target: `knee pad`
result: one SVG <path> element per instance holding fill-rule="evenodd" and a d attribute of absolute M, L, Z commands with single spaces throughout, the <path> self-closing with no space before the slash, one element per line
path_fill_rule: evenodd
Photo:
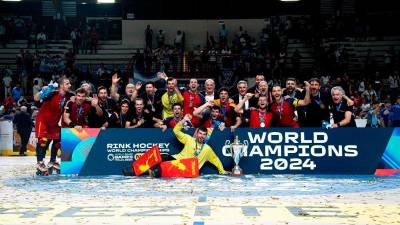
<path fill-rule="evenodd" d="M 41 147 L 46 147 L 48 142 L 48 139 L 44 137 L 40 138 L 38 140 L 38 145 Z"/>

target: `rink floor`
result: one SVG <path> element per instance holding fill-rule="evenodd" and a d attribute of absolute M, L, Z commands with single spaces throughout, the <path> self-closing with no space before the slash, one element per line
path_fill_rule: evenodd
<path fill-rule="evenodd" d="M 34 174 L 35 157 L 0 157 L 0 166 L 2 170 L 0 177 L 0 224 L 173 224 L 294 224 L 400 224 L 400 175 L 384 177 L 370 176 L 317 176 L 287 175 L 261 176 L 247 175 L 241 178 L 213 175 L 209 175 L 194 179 L 159 179 L 116 176 L 96 177 L 83 177 L 56 175 L 45 177 L 38 177 Z"/>

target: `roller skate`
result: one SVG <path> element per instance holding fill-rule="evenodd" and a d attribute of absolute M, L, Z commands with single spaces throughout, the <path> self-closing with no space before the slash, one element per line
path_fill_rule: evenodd
<path fill-rule="evenodd" d="M 47 166 L 48 172 L 50 174 L 57 173 L 55 174 L 60 174 L 60 165 L 59 163 L 55 161 L 56 162 L 49 162 Z"/>
<path fill-rule="evenodd" d="M 45 162 L 41 161 L 37 163 L 36 167 L 37 171 L 36 170 L 36 175 L 41 176 L 48 176 L 49 174 L 48 169 L 44 163 Z"/>
<path fill-rule="evenodd" d="M 160 168 L 159 166 L 155 166 L 154 168 L 148 170 L 148 172 L 149 176 L 153 178 L 157 178 L 161 177 L 161 173 Z"/>

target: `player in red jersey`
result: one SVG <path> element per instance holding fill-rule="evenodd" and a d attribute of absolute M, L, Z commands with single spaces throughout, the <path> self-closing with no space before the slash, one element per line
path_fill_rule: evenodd
<path fill-rule="evenodd" d="M 59 88 L 53 91 L 46 96 L 43 95 L 43 92 L 39 92 L 34 96 L 34 100 L 37 101 L 43 100 L 43 103 L 39 111 L 36 119 L 35 130 L 36 136 L 38 140 L 36 149 L 37 161 L 37 166 L 38 174 L 42 175 L 47 173 L 48 169 L 43 161 L 45 157 L 46 151 L 48 147 L 50 142 L 53 141 L 50 160 L 48 167 L 52 169 L 56 169 L 58 172 L 60 167 L 56 160 L 57 153 L 60 148 L 60 122 L 64 107 L 69 98 L 69 92 L 71 85 L 69 79 L 65 77 L 61 77 L 59 81 Z"/>
<path fill-rule="evenodd" d="M 178 103 L 175 103 L 172 108 L 173 108 L 173 110 L 174 116 L 164 119 L 162 125 L 159 127 L 164 131 L 168 128 L 174 128 L 177 123 L 182 120 L 183 116 L 182 109 L 182 105 Z"/>
<path fill-rule="evenodd" d="M 217 128 L 221 130 L 221 131 L 225 129 L 225 124 L 224 119 L 221 113 L 220 107 L 216 105 L 214 105 L 214 101 L 209 101 L 196 109 L 193 114 L 198 118 L 200 119 L 200 125 L 205 127 L 208 128 Z"/>
<path fill-rule="evenodd" d="M 274 121 L 276 126 L 281 127 L 287 127 L 298 128 L 299 126 L 295 112 L 295 107 L 308 105 L 310 102 L 310 85 L 306 80 L 305 83 L 306 94 L 304 100 L 301 100 L 293 97 L 285 98 L 282 94 L 282 89 L 279 85 L 275 85 L 272 90 L 273 101 L 271 105 L 271 111 L 274 115 Z"/>
<path fill-rule="evenodd" d="M 252 107 L 246 110 L 243 109 L 246 101 L 248 101 L 255 95 L 251 93 L 247 93 L 245 96 L 239 103 L 235 108 L 235 111 L 240 114 L 243 114 L 245 118 L 248 118 L 249 123 L 249 127 L 254 128 L 267 128 L 271 127 L 271 123 L 273 118 L 273 114 L 272 113 L 268 111 L 268 97 L 264 95 L 260 95 L 258 99 L 258 107 L 256 108 Z"/>
<path fill-rule="evenodd" d="M 195 127 L 198 127 L 200 122 L 196 117 L 193 117 L 193 111 L 200 106 L 205 103 L 205 99 L 204 96 L 199 93 L 198 88 L 198 83 L 197 79 L 193 78 L 191 80 L 190 78 L 189 88 L 188 90 L 182 93 L 183 99 L 184 97 L 183 108 L 183 115 L 189 114 L 192 116 L 191 119 L 192 122 Z"/>
<path fill-rule="evenodd" d="M 75 101 L 68 101 L 64 108 L 63 119 L 62 127 L 67 128 L 75 128 L 80 132 L 84 128 L 89 128 L 88 121 L 88 116 L 91 109 L 96 111 L 95 107 L 98 103 L 98 99 L 96 94 L 91 100 L 91 103 L 87 102 L 86 99 L 88 96 L 88 92 L 83 88 L 78 88 L 76 91 Z"/>

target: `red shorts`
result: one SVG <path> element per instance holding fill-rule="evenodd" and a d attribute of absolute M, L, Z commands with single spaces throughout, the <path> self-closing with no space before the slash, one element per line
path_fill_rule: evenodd
<path fill-rule="evenodd" d="M 59 124 L 49 124 L 45 119 L 41 119 L 37 118 L 35 126 L 35 133 L 37 138 L 57 139 L 60 139 L 60 135 L 61 129 L 58 125 Z"/>

